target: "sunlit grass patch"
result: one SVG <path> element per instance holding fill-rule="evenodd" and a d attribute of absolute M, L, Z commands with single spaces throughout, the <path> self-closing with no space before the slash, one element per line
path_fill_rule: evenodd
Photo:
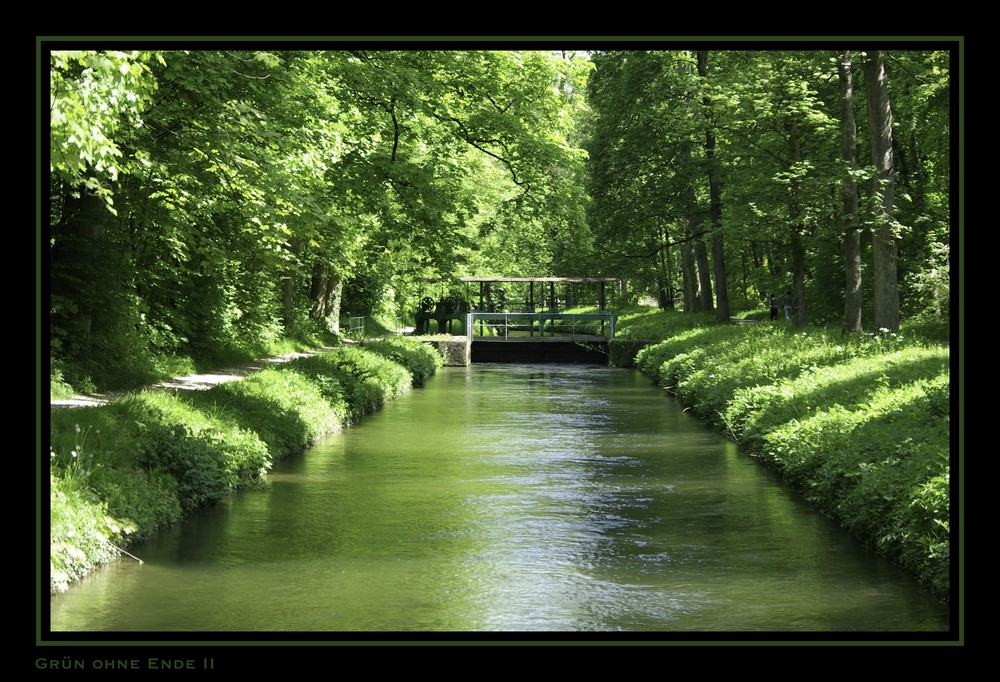
<path fill-rule="evenodd" d="M 364 343 L 363 348 L 383 356 L 406 368 L 412 374 L 414 386 L 420 386 L 442 366 L 444 361 L 442 355 L 429 345 L 408 337 L 393 336 Z"/>
<path fill-rule="evenodd" d="M 213 411 L 217 419 L 223 418 L 257 434 L 267 445 L 272 458 L 276 459 L 292 452 L 300 450 L 320 436 L 337 429 L 344 423 L 346 416 L 344 409 L 328 402 L 314 381 L 288 368 L 262 370 L 239 381 L 225 383 L 204 394 L 192 397 L 206 409 Z"/>
<path fill-rule="evenodd" d="M 298 359 L 289 366 L 314 380 L 318 377 L 326 377 L 319 380 L 330 397 L 335 393 L 340 395 L 348 407 L 351 422 L 379 409 L 387 401 L 403 393 L 412 386 L 412 376 L 406 368 L 384 356 L 358 346 L 346 346 L 332 351 Z"/>

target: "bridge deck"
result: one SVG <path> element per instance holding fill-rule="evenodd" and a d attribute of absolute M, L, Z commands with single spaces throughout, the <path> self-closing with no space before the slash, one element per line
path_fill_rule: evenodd
<path fill-rule="evenodd" d="M 466 331 L 472 341 L 477 342 L 486 340 L 509 343 L 536 343 L 587 341 L 602 342 L 614 336 L 615 314 L 606 312 L 594 313 L 561 313 L 556 311 L 536 312 L 512 312 L 494 313 L 473 311 L 468 314 L 466 321 Z"/>
<path fill-rule="evenodd" d="M 472 336 L 472 343 L 563 343 L 572 342 L 605 343 L 609 340 L 603 335 L 570 334 L 558 335 L 529 335 L 512 333 L 505 337 L 501 335 L 497 336 Z"/>

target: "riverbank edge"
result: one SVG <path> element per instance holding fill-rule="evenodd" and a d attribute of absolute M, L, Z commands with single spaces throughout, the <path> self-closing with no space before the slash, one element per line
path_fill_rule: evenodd
<path fill-rule="evenodd" d="M 950 602 L 954 570 L 951 560 L 950 464 L 951 460 L 949 345 L 868 334 L 846 339 L 838 330 L 719 324 L 678 330 L 657 340 L 625 338 L 610 347 L 611 365 L 636 368 L 672 395 L 700 419 L 736 442 L 746 454 L 777 473 L 794 492 L 846 529 L 857 539 L 910 574 L 938 598 Z M 855 366 L 867 361 L 884 366 L 864 381 Z M 910 352 L 929 368 L 907 371 L 920 363 L 905 357 Z"/>
<path fill-rule="evenodd" d="M 259 484 L 273 463 L 300 452 L 321 437 L 350 426 L 412 388 L 420 386 L 444 364 L 444 357 L 432 346 L 404 337 L 389 337 L 351 346 L 328 348 L 201 391 L 148 389 L 106 404 L 50 411 L 49 593 L 55 595 L 116 558 L 133 556 L 127 551 L 201 506 L 210 504 L 239 489 Z"/>

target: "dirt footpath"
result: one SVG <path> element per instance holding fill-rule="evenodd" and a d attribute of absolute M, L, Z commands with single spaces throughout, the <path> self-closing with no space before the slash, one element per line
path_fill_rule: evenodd
<path fill-rule="evenodd" d="M 154 389 L 193 390 L 206 390 L 220 384 L 241 379 L 245 376 L 277 364 L 282 364 L 298 358 L 331 349 L 325 348 L 311 352 L 298 352 L 276 357 L 261 359 L 236 368 L 220 370 L 212 373 L 198 374 L 174 378 L 137 390 Z M 107 404 L 128 395 L 130 391 L 96 394 L 84 394 L 65 399 L 51 400 L 51 408 L 62 408 L 92 406 Z"/>

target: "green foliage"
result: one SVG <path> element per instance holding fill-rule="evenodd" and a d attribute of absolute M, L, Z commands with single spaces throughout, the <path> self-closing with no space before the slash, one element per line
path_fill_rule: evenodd
<path fill-rule="evenodd" d="M 694 54 L 684 51 L 629 51 L 594 52 L 595 70 L 586 90 L 592 110 L 588 217 L 596 246 L 592 272 L 626 277 L 634 295 L 655 297 L 668 306 L 684 291 L 686 310 L 700 310 L 693 288 L 698 272 L 715 264 L 698 256 L 711 235 L 698 236 L 710 223 L 709 169 L 722 184 L 722 226 L 730 308 L 757 308 L 772 293 L 795 288 L 796 304 L 809 324 L 833 324 L 843 316 L 845 280 L 842 189 L 849 177 L 858 185 L 862 206 L 863 320 L 871 328 L 873 295 L 871 228 L 877 224 L 879 198 L 873 187 L 864 93 L 858 95 L 858 167 L 851 169 L 840 156 L 839 87 L 832 51 L 726 50 L 709 52 L 705 74 L 694 72 Z M 887 64 L 895 134 L 897 218 L 901 225 L 898 269 L 903 314 L 947 316 L 950 172 L 949 145 L 949 52 L 934 50 L 893 50 Z M 707 154 L 706 134 L 714 137 L 714 155 Z"/>
<path fill-rule="evenodd" d="M 140 116 L 156 84 L 150 77 L 147 64 L 154 53 L 127 52 L 59 51 L 50 55 L 50 118 L 51 172 L 73 188 L 83 187 L 102 196 L 110 209 L 113 203 L 110 183 L 117 181 L 123 154 L 118 133 L 129 126 L 141 125 Z"/>
<path fill-rule="evenodd" d="M 192 354 L 201 363 L 208 366 L 223 366 L 235 364 L 267 355 L 274 345 L 281 337 L 280 307 L 277 294 L 266 280 L 266 269 L 252 274 L 245 265 L 236 263 L 221 263 L 211 268 L 210 274 L 200 275 L 197 290 L 190 294 L 189 302 L 192 306 L 190 321 L 193 337 L 189 343 Z"/>
<path fill-rule="evenodd" d="M 50 400 L 54 400 L 63 399 L 71 397 L 74 393 L 73 387 L 64 380 L 61 368 L 54 364 L 50 367 L 50 378 L 49 382 L 50 390 Z"/>
<path fill-rule="evenodd" d="M 70 582 L 78 579 L 98 566 L 116 558 L 118 553 L 112 542 L 117 540 L 123 528 L 109 515 L 105 504 L 97 500 L 90 491 L 72 478 L 52 472 L 50 476 L 50 564 L 50 590 L 57 591 L 64 589 Z"/>
<path fill-rule="evenodd" d="M 54 253 L 72 254 L 73 262 L 68 264 L 53 263 L 51 278 L 54 304 L 50 321 L 52 336 L 52 362 L 62 373 L 65 382 L 81 390 L 91 385 L 98 390 L 112 390 L 145 384 L 164 377 L 164 368 L 170 365 L 172 355 L 153 349 L 146 334 L 151 329 L 143 324 L 143 307 L 137 296 L 116 288 L 103 294 L 95 290 L 96 283 L 83 281 L 89 277 L 107 283 L 121 276 L 115 272 L 120 254 L 112 245 L 101 245 L 98 240 L 64 236 L 58 240 Z M 75 302 L 66 298 L 71 291 L 76 297 Z M 81 260 L 93 256 L 85 268 Z"/>
<path fill-rule="evenodd" d="M 946 464 L 942 473 L 931 476 L 912 491 L 910 504 L 906 506 L 898 506 L 895 512 L 896 526 L 909 529 L 901 556 L 901 562 L 912 567 L 920 575 L 926 576 L 929 583 L 943 590 L 950 582 L 950 467 Z"/>
<path fill-rule="evenodd" d="M 544 52 L 484 51 L 332 51 L 288 52 L 192 50 L 188 51 L 56 53 L 52 55 L 52 149 L 50 237 L 53 357 L 63 362 L 63 379 L 74 385 L 89 377 L 99 388 L 120 387 L 158 379 L 172 358 L 190 358 L 202 369 L 261 357 L 287 337 L 317 345 L 332 345 L 322 325 L 340 307 L 345 314 L 398 316 L 397 295 L 417 278 L 494 265 L 505 268 L 530 262 L 547 269 L 572 268 L 590 247 L 579 182 L 585 157 L 571 142 L 588 60 Z M 345 282 L 342 300 L 327 285 Z"/>
<path fill-rule="evenodd" d="M 348 346 L 331 351 L 296 360 L 292 363 L 296 371 L 315 381 L 317 376 L 328 377 L 318 381 L 321 390 L 328 400 L 343 400 L 347 405 L 350 419 L 354 421 L 379 409 L 384 403 L 408 390 L 412 384 L 412 377 L 406 368 L 384 356 L 361 347 Z"/>
<path fill-rule="evenodd" d="M 443 365 L 443 356 L 428 344 L 409 337 L 397 336 L 391 336 L 368 342 L 363 345 L 365 349 L 383 356 L 406 368 L 412 376 L 413 385 L 419 387 Z"/>
<path fill-rule="evenodd" d="M 268 355 L 283 355 L 295 352 L 303 352 L 338 345 L 342 340 L 336 336 L 325 322 L 310 317 L 307 311 L 300 305 L 286 321 L 284 327 L 284 335 L 270 344 Z"/>
<path fill-rule="evenodd" d="M 120 519 L 132 529 L 127 539 L 131 542 L 140 542 L 150 539 L 157 532 L 179 520 L 183 513 L 176 477 L 159 469 L 131 468 L 121 468 L 110 466 L 103 466 L 94 471 L 89 480 L 89 485 L 94 492 L 107 506 L 110 515 Z"/>
<path fill-rule="evenodd" d="M 138 436 L 138 464 L 142 467 L 171 475 L 177 482 L 177 494 L 181 507 L 186 510 L 220 499 L 236 488 L 246 485 L 270 466 L 271 461 L 267 446 L 254 432 L 244 430 L 215 416 L 200 411 L 190 402 L 181 398 L 149 393 L 140 395 L 130 401 L 135 418 L 145 420 Z"/>
<path fill-rule="evenodd" d="M 345 283 L 341 313 L 341 317 L 349 317 L 358 316 L 367 317 L 393 312 L 390 308 L 391 302 L 387 297 L 389 282 L 384 275 L 378 276 L 373 269 L 362 273 L 357 273 Z"/>
<path fill-rule="evenodd" d="M 613 367 L 626 368 L 634 368 L 636 365 L 636 357 L 639 352 L 651 343 L 646 340 L 620 337 L 609 340 L 608 344 L 609 360 L 609 365 Z"/>
<path fill-rule="evenodd" d="M 949 320 L 925 313 L 923 313 L 904 321 L 901 326 L 901 334 L 913 338 L 923 338 L 937 343 L 948 344 L 951 336 L 951 325 Z"/>
<path fill-rule="evenodd" d="M 91 488 L 93 479 L 102 472 L 98 448 L 86 444 L 92 428 L 74 424 L 72 428 L 66 428 L 64 437 L 54 441 L 50 448 L 49 466 L 50 472 L 50 551 L 51 561 L 50 588 L 54 591 L 62 589 L 71 581 L 78 579 L 97 566 L 115 558 L 118 553 L 115 543 L 121 543 L 124 537 L 135 530 L 135 525 L 128 520 L 122 520 Z"/>
<path fill-rule="evenodd" d="M 653 308 L 645 306 L 631 306 L 617 311 L 616 335 L 622 337 L 658 341 L 671 337 L 685 331 L 708 326 L 715 326 L 717 322 L 711 313 L 680 313 L 676 311 Z"/>
<path fill-rule="evenodd" d="M 239 381 L 223 384 L 199 401 L 205 408 L 213 411 L 217 418 L 225 415 L 244 429 L 253 431 L 267 446 L 271 458 L 276 459 L 292 452 L 300 451 L 320 436 L 338 429 L 344 423 L 346 415 L 342 408 L 325 400 L 322 391 L 308 378 L 286 368 L 262 370 Z"/>
<path fill-rule="evenodd" d="M 936 320 L 947 325 L 950 315 L 950 252 L 948 244 L 930 244 L 928 257 L 922 268 L 910 276 L 907 283 L 913 295 L 913 300 L 909 307 L 919 315 L 930 320 Z"/>
<path fill-rule="evenodd" d="M 598 256 L 594 274 L 625 275 L 634 291 L 655 296 L 660 283 L 672 290 L 681 286 L 675 251 L 660 252 L 666 242 L 679 240 L 694 217 L 687 189 L 695 185 L 696 162 L 692 159 L 695 129 L 688 104 L 696 92 L 690 55 L 673 52 L 626 52 L 597 53 L 594 57 L 596 67 L 588 85 L 588 97 L 595 114 L 593 133 L 588 144 L 591 171 L 588 189 L 593 198 L 588 217 L 594 233 Z"/>
<path fill-rule="evenodd" d="M 924 380 L 873 391 L 865 404 L 811 408 L 815 415 L 777 427 L 765 437 L 761 452 L 776 463 L 784 476 L 821 508 L 832 511 L 851 532 L 918 576 L 939 594 L 948 595 L 949 586 L 949 508 L 947 492 L 949 428 L 948 414 L 940 415 L 941 408 L 947 409 L 948 380 L 946 374 L 930 381 Z"/>

